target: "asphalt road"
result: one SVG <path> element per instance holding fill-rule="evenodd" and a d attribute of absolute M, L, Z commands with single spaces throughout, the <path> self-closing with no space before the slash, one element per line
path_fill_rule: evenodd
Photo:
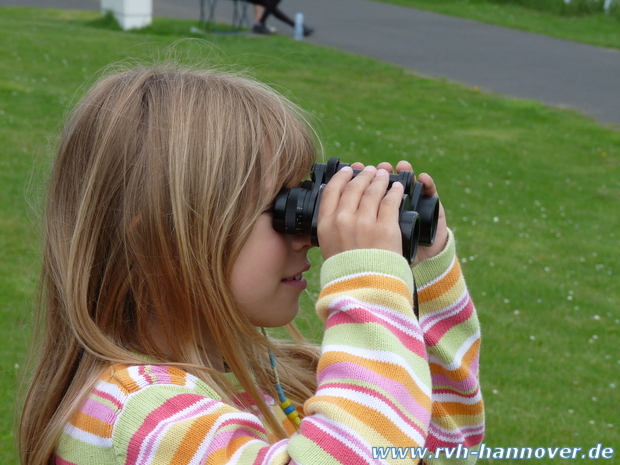
<path fill-rule="evenodd" d="M 443 77 L 469 85 L 519 98 L 534 99 L 553 106 L 575 108 L 603 123 L 620 124 L 620 51 L 551 38 L 544 36 L 367 0 L 283 0 L 280 7 L 292 16 L 298 11 L 303 12 L 307 23 L 317 30 L 309 42 L 336 48 L 400 65 L 423 75 Z M 199 0 L 153 0 L 154 15 L 190 19 L 199 19 Z M 100 0 L 0 0 L 0 6 L 17 6 L 99 10 Z M 230 22 L 232 15 L 231 1 L 219 0 L 216 17 L 219 21 Z M 294 30 L 272 17 L 269 24 L 276 26 L 279 33 L 292 35 Z"/>

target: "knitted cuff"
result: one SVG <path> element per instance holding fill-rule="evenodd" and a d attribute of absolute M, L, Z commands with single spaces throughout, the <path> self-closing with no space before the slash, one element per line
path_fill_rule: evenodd
<path fill-rule="evenodd" d="M 455 257 L 455 241 L 453 233 L 448 228 L 448 239 L 446 245 L 441 253 L 434 257 L 424 260 L 413 267 L 413 273 L 417 287 L 420 288 L 435 280 L 444 274 L 450 267 Z"/>
<path fill-rule="evenodd" d="M 378 249 L 359 249 L 355 250 L 347 251 L 335 255 L 327 259 L 322 266 L 320 280 L 322 289 L 328 284 L 343 277 L 355 274 L 368 273 L 383 274 L 403 280 L 413 293 L 413 277 L 407 261 L 402 255 L 390 251 Z"/>

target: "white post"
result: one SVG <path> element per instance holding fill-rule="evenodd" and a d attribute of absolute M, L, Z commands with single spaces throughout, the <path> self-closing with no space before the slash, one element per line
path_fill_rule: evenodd
<path fill-rule="evenodd" d="M 114 15 L 123 30 L 142 28 L 152 24 L 152 0 L 101 0 L 101 8 L 102 14 L 106 14 L 110 10 Z"/>

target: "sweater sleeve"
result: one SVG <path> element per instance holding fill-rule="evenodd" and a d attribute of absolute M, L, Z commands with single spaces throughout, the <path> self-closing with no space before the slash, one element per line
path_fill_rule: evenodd
<path fill-rule="evenodd" d="M 429 362 L 432 379 L 432 417 L 426 445 L 436 458 L 424 460 L 428 465 L 449 464 L 453 465 L 474 463 L 477 457 L 468 453 L 480 445 L 484 432 L 484 413 L 479 381 L 480 329 L 475 309 L 467 289 L 455 251 L 454 237 L 450 231 L 448 242 L 443 252 L 437 256 L 422 262 L 413 268 L 418 291 L 419 312 L 420 322 L 429 356 Z"/>
<path fill-rule="evenodd" d="M 413 312 L 413 277 L 405 258 L 391 252 L 371 249 L 346 252 L 327 259 L 321 271 L 322 292 L 317 303 L 317 312 L 326 325 L 318 371 L 318 389 L 316 395 L 307 401 L 299 437 L 292 437 L 291 456 L 303 463 L 308 463 L 309 456 L 316 448 L 308 447 L 298 452 L 296 448 L 307 441 L 304 437 L 310 437 L 331 457 L 318 463 L 380 463 L 377 459 L 393 460 L 394 456 L 377 457 L 379 451 L 404 450 L 424 445 L 430 420 L 431 396 L 430 372 L 421 330 Z"/>
<path fill-rule="evenodd" d="M 317 312 L 325 322 L 326 327 L 318 371 L 318 390 L 306 403 L 299 431 L 287 439 L 270 444 L 266 429 L 256 412 L 246 412 L 222 402 L 214 391 L 192 375 L 171 367 L 151 366 L 130 366 L 116 372 L 111 380 L 99 383 L 79 413 L 66 428 L 60 442 L 56 463 L 65 465 L 120 464 L 180 465 L 197 463 L 218 464 L 228 463 L 257 464 L 359 465 L 403 461 L 374 447 L 401 447 L 407 449 L 425 444 L 431 416 L 431 381 L 423 335 L 412 308 L 413 275 L 406 261 L 395 253 L 377 250 L 361 250 L 339 254 L 326 261 L 321 271 L 322 291 L 317 304 Z"/>

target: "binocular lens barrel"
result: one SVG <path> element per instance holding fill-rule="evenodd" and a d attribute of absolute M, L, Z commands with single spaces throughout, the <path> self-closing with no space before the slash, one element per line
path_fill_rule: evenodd
<path fill-rule="evenodd" d="M 301 235 L 309 235 L 313 245 L 319 246 L 317 233 L 318 215 L 322 191 L 333 175 L 348 164 L 343 163 L 337 158 L 330 158 L 327 164 L 315 164 L 311 174 L 311 181 L 304 181 L 299 187 L 288 189 L 282 189 L 276 198 L 273 207 L 273 226 L 277 231 L 288 234 Z M 401 172 L 397 174 L 390 174 L 388 190 L 394 182 L 401 182 L 405 189 L 400 208 L 399 224 L 403 241 L 403 256 L 413 263 L 416 253 L 418 244 L 429 247 L 434 241 L 437 227 L 439 210 L 439 197 L 423 195 L 423 184 L 414 181 L 414 172 Z M 353 170 L 353 177 L 357 176 L 362 170 Z"/>

